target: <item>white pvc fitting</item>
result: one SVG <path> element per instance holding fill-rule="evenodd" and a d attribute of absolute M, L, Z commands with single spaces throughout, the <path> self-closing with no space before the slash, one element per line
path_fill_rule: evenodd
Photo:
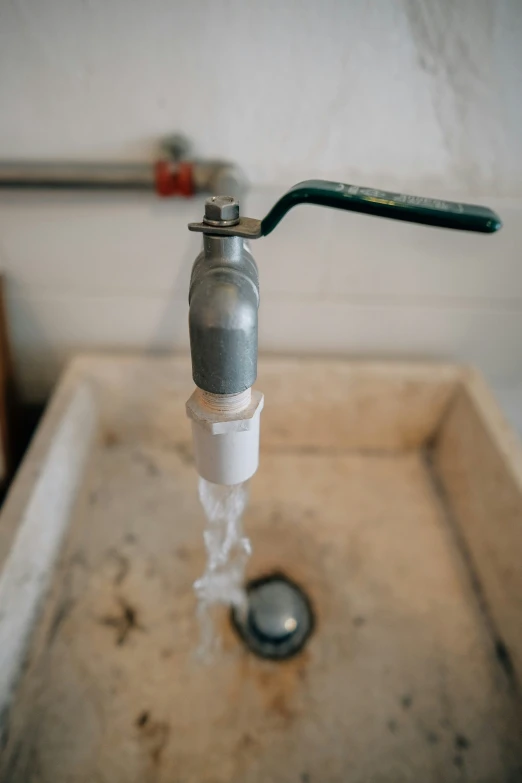
<path fill-rule="evenodd" d="M 264 397 L 260 392 L 249 389 L 239 394 L 231 395 L 217 395 L 197 388 L 186 404 L 187 415 L 191 419 L 196 467 L 200 476 L 213 483 L 231 485 L 240 483 L 252 477 L 258 468 L 259 460 L 259 443 L 260 415 L 264 402 Z"/>

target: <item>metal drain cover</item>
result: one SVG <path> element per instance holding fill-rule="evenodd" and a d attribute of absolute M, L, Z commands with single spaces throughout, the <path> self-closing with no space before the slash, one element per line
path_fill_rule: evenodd
<path fill-rule="evenodd" d="M 279 660 L 289 658 L 301 650 L 313 630 L 313 614 L 309 600 L 300 587 L 280 573 L 252 581 L 247 585 L 248 609 L 246 616 L 242 616 L 233 608 L 231 614 L 233 624 L 242 639 L 250 650 L 261 657 Z"/>

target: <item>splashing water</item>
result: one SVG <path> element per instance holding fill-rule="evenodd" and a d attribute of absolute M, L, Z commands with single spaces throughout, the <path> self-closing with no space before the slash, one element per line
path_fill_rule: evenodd
<path fill-rule="evenodd" d="M 197 612 L 200 625 L 200 645 L 197 656 L 208 660 L 219 645 L 220 641 L 215 629 L 212 612 L 215 605 L 235 606 L 239 611 L 246 611 L 247 599 L 243 584 L 246 563 L 251 553 L 250 540 L 243 535 L 242 516 L 248 502 L 248 481 L 235 485 L 220 485 L 211 483 L 200 477 L 199 482 L 199 497 L 207 519 L 207 524 L 204 533 L 204 541 L 207 552 L 207 562 L 204 574 L 193 584 L 198 600 Z"/>

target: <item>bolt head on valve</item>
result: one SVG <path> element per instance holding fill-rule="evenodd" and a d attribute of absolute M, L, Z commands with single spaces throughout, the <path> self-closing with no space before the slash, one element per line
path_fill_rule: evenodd
<path fill-rule="evenodd" d="M 208 224 L 219 226 L 230 226 L 239 223 L 239 202 L 231 196 L 226 196 L 221 195 L 217 196 L 213 196 L 205 201 L 205 213 L 203 221 Z"/>

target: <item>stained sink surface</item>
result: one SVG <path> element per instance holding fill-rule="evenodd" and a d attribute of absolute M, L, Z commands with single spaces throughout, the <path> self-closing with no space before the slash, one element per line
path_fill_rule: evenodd
<path fill-rule="evenodd" d="M 78 387 L 89 389 L 97 417 L 48 598 L 32 638 L 27 664 L 6 720 L 1 781 L 47 783 L 205 783 L 387 781 L 522 781 L 521 712 L 512 662 L 504 654 L 437 465 L 437 434 L 466 371 L 445 366 L 270 360 L 261 363 L 257 386 L 265 393 L 260 470 L 251 482 L 251 499 L 243 522 L 254 549 L 247 575 L 249 579 L 280 570 L 305 588 L 316 614 L 315 632 L 301 655 L 282 664 L 260 660 L 244 649 L 231 627 L 226 608 L 217 617 L 223 648 L 209 666 L 194 657 L 198 639 L 193 583 L 204 570 L 203 525 L 184 403 L 193 388 L 186 360 L 85 357 L 72 364 L 44 424 L 49 441 Z"/>

